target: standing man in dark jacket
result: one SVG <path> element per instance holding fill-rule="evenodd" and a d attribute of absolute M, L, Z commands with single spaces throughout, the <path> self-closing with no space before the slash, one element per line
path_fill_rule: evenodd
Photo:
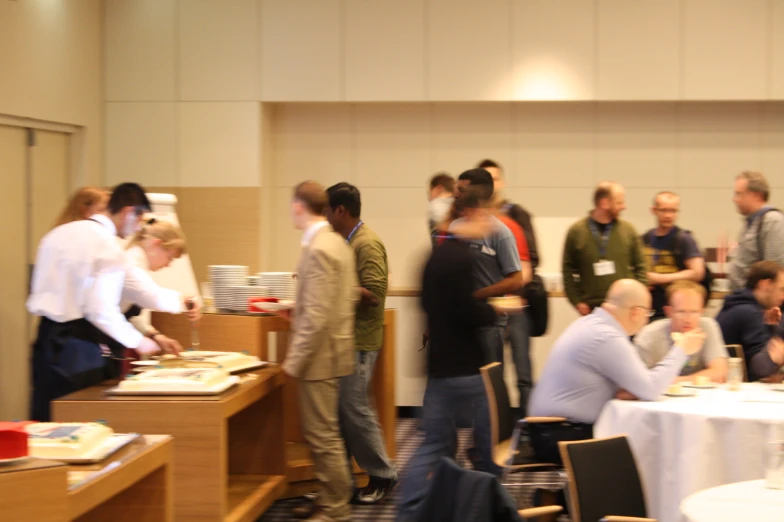
<path fill-rule="evenodd" d="M 469 187 L 458 198 L 455 205 L 464 218 L 453 228 L 451 237 L 435 248 L 424 270 L 422 289 L 422 303 L 426 313 L 430 337 L 427 357 L 428 365 L 428 381 L 424 397 L 422 425 L 425 431 L 425 439 L 410 461 L 403 480 L 398 522 L 411 520 L 428 491 L 428 477 L 442 456 L 454 457 L 457 450 L 456 420 L 469 411 L 474 424 L 474 437 L 480 457 L 478 464 L 479 470 L 497 474 L 499 470 L 492 458 L 490 421 L 487 398 L 480 372 L 485 360 L 485 352 L 479 337 L 479 330 L 496 322 L 496 311 L 483 300 L 475 299 L 473 277 L 475 261 L 470 244 L 463 239 L 485 237 L 495 225 L 487 210 L 480 207 L 479 189 Z"/>
<path fill-rule="evenodd" d="M 749 381 L 754 381 L 774 375 L 784 364 L 784 344 L 777 329 L 781 319 L 781 312 L 779 308 L 784 300 L 784 267 L 772 261 L 761 261 L 751 265 L 745 289 L 739 290 L 727 297 L 721 310 L 716 319 L 721 328 L 724 339 L 727 344 L 740 344 L 743 348 Z"/>

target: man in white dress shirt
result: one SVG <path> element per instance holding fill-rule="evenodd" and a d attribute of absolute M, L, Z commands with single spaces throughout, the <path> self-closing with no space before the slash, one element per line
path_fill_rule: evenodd
<path fill-rule="evenodd" d="M 87 219 L 64 224 L 49 232 L 40 242 L 33 274 L 32 289 L 27 305 L 29 312 L 41 317 L 37 338 L 33 346 L 33 382 L 32 419 L 42 421 L 50 420 L 50 401 L 117 375 L 126 347 L 143 354 L 155 353 L 160 350 L 155 341 L 141 334 L 124 316 L 119 305 L 125 299 L 147 308 L 176 314 L 184 310 L 184 300 L 178 292 L 160 288 L 146 272 L 131 264 L 114 236 L 126 237 L 133 234 L 143 213 L 151 208 L 143 188 L 133 183 L 122 183 L 113 190 L 107 209 Z M 193 319 L 199 315 L 196 309 L 188 315 Z"/>

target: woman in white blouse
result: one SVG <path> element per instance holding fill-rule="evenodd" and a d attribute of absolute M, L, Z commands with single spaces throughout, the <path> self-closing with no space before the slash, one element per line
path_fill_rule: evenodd
<path fill-rule="evenodd" d="M 126 253 L 129 261 L 135 266 L 147 272 L 154 272 L 169 266 L 173 260 L 182 256 L 187 251 L 186 240 L 180 228 L 170 222 L 152 217 L 142 219 L 142 226 L 127 244 Z M 130 301 L 123 301 L 121 306 L 129 320 L 139 332 L 155 341 L 160 347 L 164 353 L 177 353 L 183 349 L 177 341 L 166 336 L 156 330 L 150 322 L 150 311 L 141 309 Z"/>

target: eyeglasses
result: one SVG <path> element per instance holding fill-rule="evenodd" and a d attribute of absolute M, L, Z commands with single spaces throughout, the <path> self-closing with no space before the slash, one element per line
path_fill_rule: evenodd
<path fill-rule="evenodd" d="M 701 310 L 677 310 L 672 312 L 672 315 L 679 317 L 694 317 L 703 315 Z"/>
<path fill-rule="evenodd" d="M 635 305 L 630 307 L 630 309 L 632 309 L 639 308 L 644 310 L 646 315 L 650 318 L 651 317 L 655 314 L 655 310 L 651 308 L 645 306 L 639 305 Z"/>

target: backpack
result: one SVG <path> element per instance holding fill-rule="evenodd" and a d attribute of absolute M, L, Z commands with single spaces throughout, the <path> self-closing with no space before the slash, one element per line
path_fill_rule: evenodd
<path fill-rule="evenodd" d="M 677 267 L 679 271 L 687 269 L 683 256 L 683 253 L 680 248 L 680 244 L 687 235 L 691 235 L 690 231 L 675 227 L 676 232 L 668 249 L 673 255 Z M 707 303 L 710 296 L 712 283 L 713 279 L 713 275 L 706 262 L 704 269 L 704 274 L 703 279 L 698 283 L 705 288 L 706 292 L 705 305 Z M 650 247 L 650 233 L 643 235 L 644 244 Z"/>
<path fill-rule="evenodd" d="M 764 219 L 764 217 L 767 213 L 772 211 L 781 213 L 781 211 L 777 209 L 773 208 L 765 208 L 762 212 L 757 220 L 755 235 L 758 249 L 759 261 L 765 260 L 764 253 L 764 246 L 761 237 L 760 233 Z"/>
<path fill-rule="evenodd" d="M 539 259 L 536 242 L 536 238 L 529 214 L 518 205 L 514 205 L 506 202 L 502 207 L 502 211 L 520 225 L 524 233 L 531 257 L 531 262 L 533 273 L 531 282 L 524 286 L 521 293 L 522 297 L 526 299 L 528 306 L 526 310 L 531 320 L 530 337 L 539 337 L 545 335 L 548 329 L 549 317 L 549 308 L 548 293 L 545 287 L 543 279 L 535 273 Z"/>

